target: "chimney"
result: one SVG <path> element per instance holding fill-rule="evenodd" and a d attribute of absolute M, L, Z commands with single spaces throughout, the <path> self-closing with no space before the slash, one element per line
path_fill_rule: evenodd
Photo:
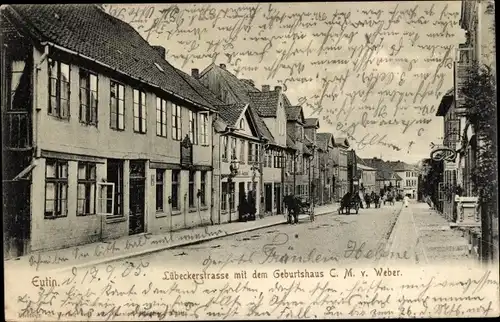
<path fill-rule="evenodd" d="M 166 51 L 165 47 L 157 45 L 153 45 L 155 46 L 152 46 L 160 55 L 162 58 L 166 60 Z"/>
<path fill-rule="evenodd" d="M 225 69 L 226 69 L 226 65 L 222 63 L 220 64 L 220 68 Z"/>
<path fill-rule="evenodd" d="M 268 85 L 262 85 L 262 92 L 269 92 L 270 90 L 270 86 Z"/>
<path fill-rule="evenodd" d="M 199 79 L 199 69 L 195 68 L 194 67 L 191 71 L 191 74 L 193 78 L 198 79 Z"/>
<path fill-rule="evenodd" d="M 275 86 L 275 91 L 280 92 L 282 91 L 282 87 L 280 86 Z"/>

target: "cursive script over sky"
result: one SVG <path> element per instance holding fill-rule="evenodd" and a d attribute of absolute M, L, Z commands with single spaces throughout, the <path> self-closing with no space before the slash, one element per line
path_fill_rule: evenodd
<path fill-rule="evenodd" d="M 429 143 L 438 141 L 442 134 L 442 120 L 435 115 L 441 99 L 445 93 L 453 87 L 453 65 L 456 47 L 463 41 L 464 33 L 459 27 L 460 1 L 422 2 L 295 3 L 195 4 L 154 4 L 103 5 L 104 11 L 129 23 L 151 44 L 164 46 L 167 51 L 167 61 L 190 74 L 191 68 L 205 69 L 211 63 L 226 64 L 228 69 L 240 78 L 253 79 L 258 89 L 263 85 L 282 85 L 293 105 L 303 105 L 306 117 L 317 117 L 320 121 L 320 132 L 332 132 L 335 137 L 347 137 L 360 156 L 414 162 L 429 156 Z"/>

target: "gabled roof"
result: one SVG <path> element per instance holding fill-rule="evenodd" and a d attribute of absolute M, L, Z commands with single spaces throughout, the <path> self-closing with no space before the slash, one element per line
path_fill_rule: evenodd
<path fill-rule="evenodd" d="M 285 108 L 287 119 L 287 121 L 294 121 L 303 124 L 304 117 L 303 114 L 303 110 L 301 106 L 290 106 Z"/>
<path fill-rule="evenodd" d="M 283 103 L 285 108 L 288 107 L 292 106 L 287 96 L 283 93 L 282 92 Z"/>
<path fill-rule="evenodd" d="M 308 155 L 313 155 L 313 154 L 309 148 L 305 145 L 303 145 L 303 154 Z"/>
<path fill-rule="evenodd" d="M 349 148 L 350 145 L 348 139 L 344 137 L 339 137 L 334 139 L 335 143 L 335 146 L 340 146 L 345 148 Z"/>
<path fill-rule="evenodd" d="M 238 120 L 244 111 L 247 104 L 241 103 L 237 103 L 235 104 L 231 104 L 217 105 L 218 110 L 221 117 L 226 123 L 227 125 L 231 127 L 235 127 Z"/>
<path fill-rule="evenodd" d="M 265 117 L 276 117 L 278 106 L 279 99 L 280 95 L 280 92 L 275 90 L 272 90 L 264 92 L 249 92 L 248 95 L 250 99 L 252 106 L 256 109 L 260 116 Z"/>
<path fill-rule="evenodd" d="M 304 127 L 307 128 L 311 127 L 315 127 L 317 130 L 319 127 L 319 120 L 316 118 L 306 118 L 305 121 Z"/>
<path fill-rule="evenodd" d="M 259 90 L 251 85 L 250 82 L 239 79 L 225 68 L 222 68 L 216 64 L 212 63 L 200 74 L 200 78 L 207 73 L 210 72 L 214 73 L 214 77 L 219 78 L 225 82 L 240 103 L 250 104 L 251 108 L 249 110 L 255 122 L 257 130 L 262 137 L 268 140 L 268 143 L 272 144 L 276 143 L 273 136 L 265 123 L 258 114 L 254 107 L 251 106 L 251 100 L 249 96 L 249 92 L 259 92 Z"/>
<path fill-rule="evenodd" d="M 258 132 L 261 137 L 265 139 L 271 144 L 275 144 L 275 141 L 273 136 L 263 120 L 251 106 L 249 106 L 248 110 L 250 113 L 252 117 L 255 122 L 255 125 Z"/>
<path fill-rule="evenodd" d="M 324 150 L 322 151 L 326 151 L 329 143 L 334 143 L 333 138 L 333 134 L 329 133 L 317 133 L 316 137 L 317 141 L 318 148 Z"/>
<path fill-rule="evenodd" d="M 23 29 L 34 39 L 43 44 L 56 45 L 63 51 L 74 52 L 84 59 L 91 60 L 102 66 L 160 89 L 168 93 L 202 108 L 213 109 L 214 98 L 206 98 L 208 94 L 190 81 L 189 76 L 176 69 L 170 64 L 130 25 L 104 12 L 99 6 L 92 4 L 47 4 L 43 5 L 19 4 L 7 5 L 4 10 L 10 19 Z"/>
<path fill-rule="evenodd" d="M 202 71 L 199 77 L 202 78 L 206 73 L 210 72 L 214 73 L 214 78 L 219 78 L 225 82 L 227 86 L 238 100 L 245 103 L 250 103 L 250 99 L 248 95 L 249 92 L 261 92 L 256 87 L 252 86 L 248 80 L 239 79 L 233 74 L 226 69 L 219 66 L 213 63 L 208 66 Z"/>

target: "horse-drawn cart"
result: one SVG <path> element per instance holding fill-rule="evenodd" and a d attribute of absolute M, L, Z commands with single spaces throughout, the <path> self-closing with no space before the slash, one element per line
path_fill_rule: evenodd
<path fill-rule="evenodd" d="M 343 214 L 345 210 L 345 214 L 350 214 L 351 209 L 355 209 L 355 214 L 358 214 L 361 200 L 357 194 L 350 195 L 352 194 L 348 193 L 342 198 L 341 203 L 337 213 L 342 214 Z"/>
<path fill-rule="evenodd" d="M 290 223 L 295 222 L 293 223 L 298 223 L 299 219 L 299 215 L 308 215 L 309 221 L 314 221 L 314 212 L 311 208 L 310 203 L 299 198 L 291 195 L 284 197 L 284 202 L 285 206 L 288 210 L 288 222 Z"/>

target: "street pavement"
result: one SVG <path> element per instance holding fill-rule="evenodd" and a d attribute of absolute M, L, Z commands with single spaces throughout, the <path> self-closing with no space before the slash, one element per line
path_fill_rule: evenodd
<path fill-rule="evenodd" d="M 408 207 L 403 207 L 396 224 L 386 249 L 390 253 L 399 254 L 409 249 L 413 250 L 414 256 L 412 256 L 413 264 L 432 265 L 450 265 L 461 263 L 472 265 L 477 261 L 470 255 L 468 241 L 463 237 L 462 232 L 451 228 L 449 222 L 440 214 L 436 211 L 430 208 L 427 203 L 411 201 Z M 397 256 L 388 256 L 381 261 L 387 265 L 393 264 L 397 262 Z"/>
<path fill-rule="evenodd" d="M 401 202 L 391 206 L 387 205 L 380 208 L 360 209 L 358 214 L 340 215 L 336 212 L 316 217 L 315 221 L 311 221 L 305 216 L 300 216 L 298 224 L 288 224 L 264 228 L 220 238 L 202 243 L 138 256 L 134 257 L 134 262 L 142 261 L 153 267 L 164 267 L 165 263 L 174 267 L 194 265 L 212 269 L 219 268 L 229 264 L 253 264 L 258 263 L 263 265 L 290 264 L 319 264 L 342 265 L 363 264 L 372 265 L 380 259 L 401 208 Z"/>

